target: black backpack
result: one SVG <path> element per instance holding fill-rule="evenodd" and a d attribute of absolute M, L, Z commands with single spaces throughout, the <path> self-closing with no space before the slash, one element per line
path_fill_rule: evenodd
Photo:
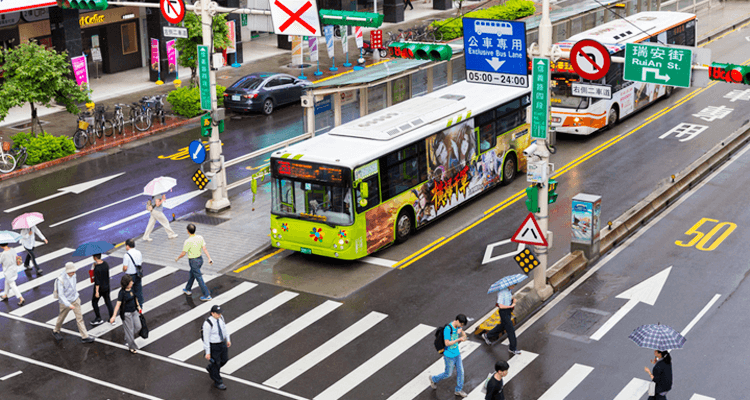
<path fill-rule="evenodd" d="M 454 329 L 453 326 L 449 323 L 437 329 L 435 333 L 435 338 L 434 345 L 438 353 L 443 353 L 446 346 L 445 345 L 444 328 L 451 325 L 451 333 Z"/>
<path fill-rule="evenodd" d="M 201 327 L 199 333 L 200 337 L 200 341 L 203 342 L 204 335 L 202 334 L 204 333 L 203 328 L 203 324 L 201 324 Z M 206 320 L 209 324 L 212 329 L 213 325 L 211 321 L 210 322 L 210 317 L 207 317 Z"/>

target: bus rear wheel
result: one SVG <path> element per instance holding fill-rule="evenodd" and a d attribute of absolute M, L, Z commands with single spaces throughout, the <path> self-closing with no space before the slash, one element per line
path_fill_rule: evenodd
<path fill-rule="evenodd" d="M 502 177 L 502 184 L 506 185 L 510 183 L 515 179 L 517 171 L 517 163 L 515 155 L 511 153 L 507 155 L 507 156 L 503 164 Z"/>
<path fill-rule="evenodd" d="M 408 239 L 412 232 L 414 224 L 413 218 L 408 210 L 404 209 L 399 213 L 396 224 L 396 242 L 400 244 L 404 242 Z"/>
<path fill-rule="evenodd" d="M 669 98 L 672 94 L 674 90 L 674 87 L 670 86 L 667 86 L 665 89 L 665 94 L 664 96 L 665 98 Z"/>
<path fill-rule="evenodd" d="M 611 129 L 615 126 L 618 121 L 619 117 L 618 109 L 614 106 L 610 109 L 607 124 L 607 129 Z"/>

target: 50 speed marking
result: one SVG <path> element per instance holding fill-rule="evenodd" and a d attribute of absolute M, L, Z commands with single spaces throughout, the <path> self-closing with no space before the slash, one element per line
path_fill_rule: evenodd
<path fill-rule="evenodd" d="M 528 77 L 524 75 L 519 75 L 499 73 L 475 71 L 468 70 L 467 73 L 467 81 L 472 82 L 518 87 L 528 87 Z"/>

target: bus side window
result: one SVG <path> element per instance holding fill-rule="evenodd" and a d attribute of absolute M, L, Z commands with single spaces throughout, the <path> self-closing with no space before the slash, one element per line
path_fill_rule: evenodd
<path fill-rule="evenodd" d="M 493 111 L 488 111 L 476 117 L 475 121 L 475 125 L 478 132 L 479 153 L 482 153 L 495 147 L 496 141 L 494 118 Z"/>
<path fill-rule="evenodd" d="M 279 180 L 280 202 L 280 211 L 285 212 L 294 212 L 294 194 L 293 185 L 292 181 L 281 179 L 283 180 Z"/>
<path fill-rule="evenodd" d="M 379 205 L 380 201 L 380 191 L 379 186 L 378 173 L 363 180 L 364 183 L 367 183 L 368 187 L 368 192 L 367 203 L 363 208 L 360 204 L 360 200 L 362 200 L 362 196 L 359 188 L 355 189 L 356 195 L 356 207 L 357 213 L 363 212 L 375 206 Z"/>

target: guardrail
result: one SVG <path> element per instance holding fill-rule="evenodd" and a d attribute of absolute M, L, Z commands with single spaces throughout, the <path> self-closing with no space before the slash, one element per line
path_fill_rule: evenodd
<path fill-rule="evenodd" d="M 701 1 L 693 0 L 671 0 L 660 4 L 659 11 L 671 11 L 682 12 L 689 11 L 694 13 L 697 9 L 707 5 L 709 10 L 711 8 L 711 4 L 712 0 L 705 0 Z M 686 4 L 688 5 L 681 8 L 679 7 Z M 674 8 L 670 7 L 674 4 Z"/>

